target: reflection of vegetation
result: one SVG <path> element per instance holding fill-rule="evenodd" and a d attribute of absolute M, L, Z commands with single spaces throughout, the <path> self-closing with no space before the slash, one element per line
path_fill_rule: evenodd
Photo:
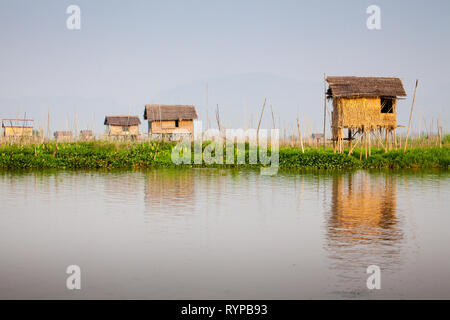
<path fill-rule="evenodd" d="M 173 169 L 163 169 L 159 170 L 143 170 L 145 179 L 145 202 L 149 209 L 157 207 L 159 212 L 166 207 L 169 209 L 178 205 L 184 208 L 189 205 L 193 205 L 195 190 L 195 175 L 193 170 Z"/>
<path fill-rule="evenodd" d="M 0 168 L 16 169 L 21 168 L 131 168 L 154 167 L 171 167 L 176 166 L 171 159 L 171 151 L 176 143 L 162 142 L 131 142 L 115 143 L 100 141 L 90 142 L 28 144 L 30 145 L 5 144 L 0 146 Z M 450 164 L 450 147 L 445 146 L 441 148 L 437 147 L 426 148 L 408 149 L 406 153 L 402 151 L 393 151 L 386 153 L 381 149 L 372 151 L 372 155 L 367 159 L 360 161 L 357 150 L 350 156 L 343 154 L 334 154 L 331 149 L 324 150 L 308 149 L 303 153 L 299 148 L 279 148 L 279 162 L 280 168 L 324 168 L 328 169 L 357 168 L 448 168 Z M 261 164 L 249 165 L 249 152 L 247 144 L 245 151 L 245 165 L 210 165 L 222 167 L 257 167 Z M 224 158 L 226 155 L 226 148 L 224 148 Z M 235 151 L 235 160 L 238 155 Z M 190 166 L 199 166 L 201 165 L 186 165 Z M 204 147 L 209 143 L 204 143 Z M 209 166 L 205 164 L 201 166 Z"/>

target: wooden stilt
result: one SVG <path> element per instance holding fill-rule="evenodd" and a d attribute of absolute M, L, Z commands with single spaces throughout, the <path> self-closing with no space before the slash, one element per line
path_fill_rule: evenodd
<path fill-rule="evenodd" d="M 385 133 L 385 154 L 388 150 L 388 129 L 386 128 L 384 129 Z"/>
<path fill-rule="evenodd" d="M 352 148 L 350 149 L 349 154 L 352 154 L 354 149 L 355 147 L 356 149 L 356 147 L 360 141 L 361 140 L 357 140 L 353 145 L 352 143 Z"/>
<path fill-rule="evenodd" d="M 381 141 L 377 140 L 377 148 L 380 148 L 380 142 Z M 378 137 L 377 134 L 376 137 Z M 381 133 L 381 128 L 380 131 Z"/>
<path fill-rule="evenodd" d="M 349 155 L 351 154 L 352 146 L 352 131 L 349 127 L 348 130 L 348 149 Z"/>
<path fill-rule="evenodd" d="M 340 142 L 341 136 L 340 138 L 341 129 L 338 129 L 337 140 L 337 152 L 340 153 Z"/>
<path fill-rule="evenodd" d="M 394 146 L 396 151 L 397 150 L 397 146 L 398 148 L 397 143 L 396 128 L 393 130 L 394 142 Z"/>
<path fill-rule="evenodd" d="M 360 135 L 360 161 L 362 160 L 363 144 L 363 132 L 361 132 Z"/>
<path fill-rule="evenodd" d="M 393 130 L 391 130 L 393 129 L 389 130 L 389 148 L 390 152 L 392 150 Z"/>
<path fill-rule="evenodd" d="M 365 143 L 364 141 L 365 147 L 365 159 L 367 159 L 368 155 L 367 140 L 367 132 L 365 128 L 364 129 L 364 135 Z"/>
<path fill-rule="evenodd" d="M 333 153 L 336 153 L 337 149 L 337 136 L 335 127 L 332 127 L 332 132 L 333 148 Z"/>
<path fill-rule="evenodd" d="M 297 122 L 298 132 L 300 140 L 301 147 L 302 151 L 303 154 L 304 152 L 304 148 L 302 136 L 299 122 L 299 120 L 297 117 Z"/>
<path fill-rule="evenodd" d="M 404 151 L 405 153 L 407 148 L 409 133 L 410 133 L 410 129 L 412 117 L 414 106 L 415 99 L 417 86 L 418 86 L 418 80 L 417 78 L 415 85 L 414 94 L 411 108 L 409 120 L 407 133 L 405 142 Z"/>
<path fill-rule="evenodd" d="M 342 129 L 339 129 L 339 153 L 342 153 Z"/>

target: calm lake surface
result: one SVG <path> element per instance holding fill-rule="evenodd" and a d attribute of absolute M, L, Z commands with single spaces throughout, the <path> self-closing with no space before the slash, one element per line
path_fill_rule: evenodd
<path fill-rule="evenodd" d="M 105 172 L 93 171 L 56 171 L 0 172 L 0 298 L 55 298 L 234 299 L 252 299 L 355 298 L 359 299 L 402 298 L 450 298 L 450 176 L 448 171 L 352 171 L 336 173 L 312 171 L 280 171 L 275 177 L 261 176 L 259 170 L 187 169 L 154 169 L 146 171 Z M 81 290 L 66 290 L 66 267 L 77 264 L 81 269 Z M 378 265 L 381 269 L 381 290 L 369 290 L 366 285 L 368 265 Z"/>

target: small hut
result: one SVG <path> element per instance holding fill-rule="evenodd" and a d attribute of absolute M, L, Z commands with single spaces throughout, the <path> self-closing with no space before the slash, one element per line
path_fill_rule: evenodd
<path fill-rule="evenodd" d="M 162 138 L 166 137 L 172 140 L 177 140 L 186 135 L 192 136 L 194 131 L 194 120 L 198 118 L 195 106 L 191 105 L 163 105 L 154 104 L 150 105 L 145 105 L 144 119 L 148 121 L 148 133 L 151 138 Z M 185 131 L 185 133 L 181 133 L 180 131 Z"/>
<path fill-rule="evenodd" d="M 35 120 L 29 119 L 2 119 L 3 137 L 9 138 L 26 137 L 33 137 L 33 121 Z"/>
<path fill-rule="evenodd" d="M 369 134 L 369 154 L 370 152 L 370 135 L 376 137 L 378 142 L 382 144 L 382 137 L 384 134 L 385 140 L 383 147 L 387 150 L 388 146 L 392 148 L 392 141 L 396 142 L 396 128 L 398 127 L 396 114 L 397 100 L 401 97 L 405 97 L 406 94 L 401 81 L 399 78 L 376 77 L 334 76 L 330 76 L 325 79 L 329 85 L 327 92 L 327 98 L 333 100 L 333 109 L 331 119 L 332 136 L 334 151 L 343 152 L 342 140 L 348 140 L 349 155 L 351 154 L 354 147 L 352 143 L 358 133 L 359 135 L 362 151 L 363 145 L 366 150 L 366 158 L 367 156 L 367 138 Z M 347 138 L 343 137 L 342 129 L 347 129 Z"/>
<path fill-rule="evenodd" d="M 81 141 L 90 141 L 94 139 L 94 136 L 92 130 L 81 130 L 80 133 L 80 137 L 79 137 Z"/>
<path fill-rule="evenodd" d="M 132 115 L 121 115 L 119 116 L 106 116 L 105 119 L 104 124 L 108 126 L 108 136 L 116 138 L 127 138 L 129 137 L 135 139 L 139 136 L 139 126 L 141 122 L 138 116 Z"/>
<path fill-rule="evenodd" d="M 311 137 L 314 141 L 316 145 L 317 148 L 319 144 L 322 139 L 324 139 L 324 134 L 322 133 L 313 133 L 312 132 Z"/>
<path fill-rule="evenodd" d="M 58 142 L 68 142 L 72 141 L 73 137 L 72 131 L 55 131 L 54 134 L 55 140 Z"/>

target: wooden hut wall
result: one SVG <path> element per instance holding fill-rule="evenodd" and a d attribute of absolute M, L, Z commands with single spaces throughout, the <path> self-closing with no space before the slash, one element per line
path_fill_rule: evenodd
<path fill-rule="evenodd" d="M 332 120 L 333 128 L 356 128 L 360 128 L 363 126 L 368 129 L 387 128 L 396 128 L 396 99 L 393 100 L 393 113 L 381 113 L 381 101 L 380 97 L 369 98 L 365 98 L 337 98 L 333 99 L 333 109 Z"/>
<path fill-rule="evenodd" d="M 126 126 L 124 127 L 128 127 L 128 131 L 124 130 L 123 129 L 124 126 L 121 126 L 109 125 L 109 134 L 115 136 L 124 136 L 139 135 L 139 129 L 138 125 L 132 126 Z"/>
<path fill-rule="evenodd" d="M 7 137 L 12 137 L 17 136 L 21 137 L 22 136 L 27 137 L 31 137 L 33 134 L 32 130 L 34 129 L 31 127 L 10 126 L 5 126 L 4 129 L 4 136 Z"/>
<path fill-rule="evenodd" d="M 193 134 L 194 127 L 193 126 L 193 120 L 180 120 L 178 124 L 180 125 L 177 128 L 175 125 L 175 121 L 163 121 L 155 120 L 157 121 L 153 121 L 149 122 L 149 126 L 151 129 L 151 133 L 158 134 L 167 134 L 174 133 L 176 130 L 183 129 L 187 130 L 190 134 Z"/>

